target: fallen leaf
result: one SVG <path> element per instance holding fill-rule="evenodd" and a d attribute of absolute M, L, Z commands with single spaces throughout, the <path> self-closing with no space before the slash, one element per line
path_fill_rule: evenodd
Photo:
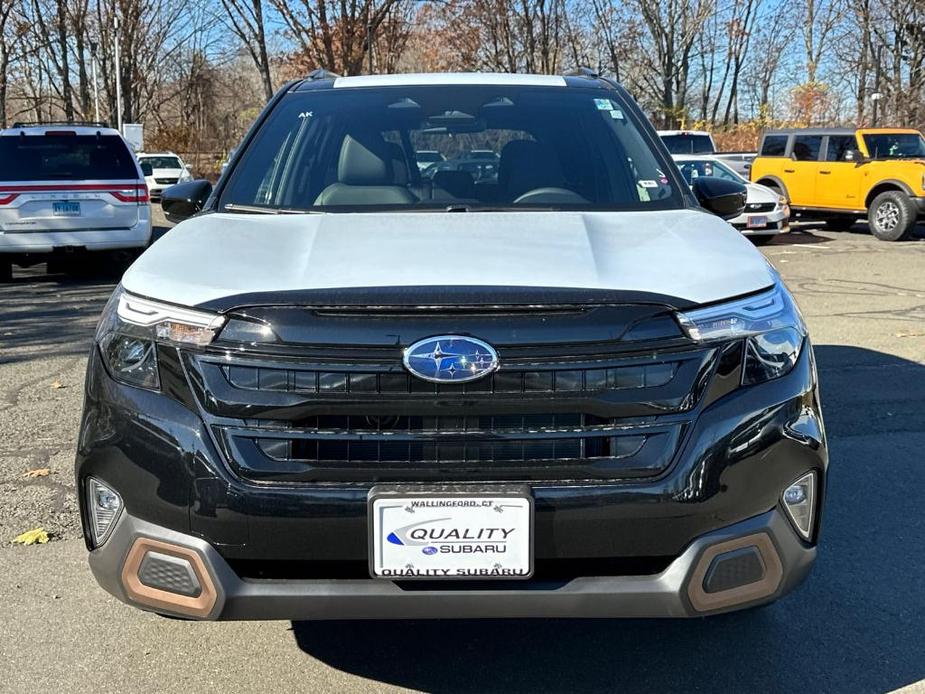
<path fill-rule="evenodd" d="M 893 335 L 898 338 L 909 337 L 920 337 L 925 336 L 925 332 L 898 332 Z"/>
<path fill-rule="evenodd" d="M 56 379 L 50 386 L 54 389 L 60 389 L 66 387 L 66 386 Z"/>
<path fill-rule="evenodd" d="M 48 476 L 50 473 L 50 468 L 39 468 L 27 471 L 24 476 L 28 478 L 35 478 Z"/>
<path fill-rule="evenodd" d="M 46 544 L 49 540 L 49 535 L 43 528 L 37 528 L 21 534 L 11 541 L 14 543 L 25 545 L 40 544 Z"/>

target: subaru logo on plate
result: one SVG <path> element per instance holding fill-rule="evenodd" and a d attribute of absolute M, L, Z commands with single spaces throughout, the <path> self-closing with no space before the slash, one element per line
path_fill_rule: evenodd
<path fill-rule="evenodd" d="M 403 363 L 412 374 L 427 381 L 442 383 L 461 383 L 471 381 L 486 376 L 498 368 L 499 364 L 497 353 L 490 345 L 478 339 L 453 335 L 446 335 L 421 340 L 409 346 L 404 352 Z"/>

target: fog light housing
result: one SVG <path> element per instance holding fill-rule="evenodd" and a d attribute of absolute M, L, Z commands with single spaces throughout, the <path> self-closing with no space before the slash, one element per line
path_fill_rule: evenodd
<path fill-rule="evenodd" d="M 90 530 L 94 546 L 99 547 L 107 540 L 123 507 L 122 499 L 118 493 L 95 478 L 89 477 L 87 481 L 88 506 L 90 521 Z"/>
<path fill-rule="evenodd" d="M 809 540 L 813 532 L 814 510 L 815 506 L 814 502 L 816 482 L 816 472 L 809 472 L 801 477 L 786 488 L 781 496 L 782 504 L 795 528 L 804 539 Z"/>

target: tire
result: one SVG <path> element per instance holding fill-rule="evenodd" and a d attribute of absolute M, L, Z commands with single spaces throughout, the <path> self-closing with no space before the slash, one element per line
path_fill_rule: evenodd
<path fill-rule="evenodd" d="M 773 239 L 775 235 L 755 235 L 746 237 L 756 246 L 764 246 L 769 244 Z"/>
<path fill-rule="evenodd" d="M 0 260 L 0 283 L 6 283 L 12 281 L 12 262 L 7 260 Z"/>
<path fill-rule="evenodd" d="M 914 229 L 917 219 L 917 211 L 914 204 L 904 192 L 892 190 L 881 193 L 873 200 L 868 212 L 868 220 L 871 233 L 879 240 L 888 241 L 896 241 L 903 240 L 909 237 Z"/>
<path fill-rule="evenodd" d="M 836 231 L 848 231 L 856 224 L 856 217 L 845 216 L 840 217 L 834 217 L 826 219 L 826 227 Z"/>

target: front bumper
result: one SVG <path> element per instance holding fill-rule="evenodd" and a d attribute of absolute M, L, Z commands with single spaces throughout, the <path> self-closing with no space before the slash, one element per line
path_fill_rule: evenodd
<path fill-rule="evenodd" d="M 410 619 L 435 618 L 696 617 L 771 602 L 795 588 L 810 572 L 817 550 L 799 540 L 780 510 L 774 510 L 707 534 L 697 539 L 662 572 L 646 576 L 581 577 L 561 584 L 532 584 L 525 588 L 497 589 L 487 582 L 482 589 L 417 589 L 412 585 L 384 580 L 242 580 L 213 546 L 202 539 L 174 531 L 122 514 L 108 542 L 90 554 L 90 565 L 99 584 L 122 601 L 164 614 L 215 620 L 274 619 Z M 164 591 L 146 589 L 129 573 L 140 562 L 127 562 L 134 545 L 145 546 L 154 539 L 158 551 L 171 553 L 170 547 L 177 548 L 176 557 L 186 557 L 194 567 L 206 598 L 193 607 L 171 604 L 171 596 Z M 718 551 L 733 551 L 759 546 L 766 571 L 762 579 L 742 588 L 710 593 L 703 591 L 706 574 Z"/>
<path fill-rule="evenodd" d="M 581 616 L 692 616 L 741 608 L 777 599 L 806 577 L 815 554 L 819 520 L 809 543 L 799 539 L 779 510 L 781 492 L 804 472 L 815 470 L 819 481 L 816 517 L 820 518 L 825 489 L 827 456 L 811 349 L 807 344 L 791 373 L 762 385 L 732 390 L 701 411 L 670 469 L 653 479 L 605 482 L 536 481 L 530 484 L 535 502 L 535 557 L 574 573 L 537 574 L 526 583 L 462 590 L 429 583 L 427 589 L 367 578 L 367 495 L 370 484 L 293 485 L 249 482 L 235 476 L 223 460 L 193 402 L 120 385 L 107 376 L 96 349 L 91 355 L 76 471 L 86 529 L 85 481 L 91 475 L 118 490 L 126 507 L 109 541 L 96 550 L 87 536 L 93 570 L 101 585 L 119 598 L 145 609 L 206 619 Z M 756 535 L 765 537 L 780 561 L 780 577 L 757 595 L 745 594 L 728 603 L 697 608 L 691 596 L 704 553 L 724 541 Z M 214 602 L 185 610 L 126 590 L 125 564 L 138 537 L 166 543 L 201 566 L 202 580 L 214 585 Z M 314 569 L 271 574 L 251 568 L 311 563 Z M 649 562 L 643 570 L 625 571 L 610 560 Z M 766 569 L 774 563 L 771 557 L 762 558 Z M 175 384 L 162 380 L 163 387 L 177 390 Z"/>
<path fill-rule="evenodd" d="M 790 214 L 789 209 L 784 210 L 779 207 L 770 212 L 745 213 L 730 220 L 730 224 L 745 235 L 770 235 L 782 233 L 789 231 Z M 754 222 L 755 218 L 763 218 L 767 222 L 761 226 L 748 226 Z"/>

